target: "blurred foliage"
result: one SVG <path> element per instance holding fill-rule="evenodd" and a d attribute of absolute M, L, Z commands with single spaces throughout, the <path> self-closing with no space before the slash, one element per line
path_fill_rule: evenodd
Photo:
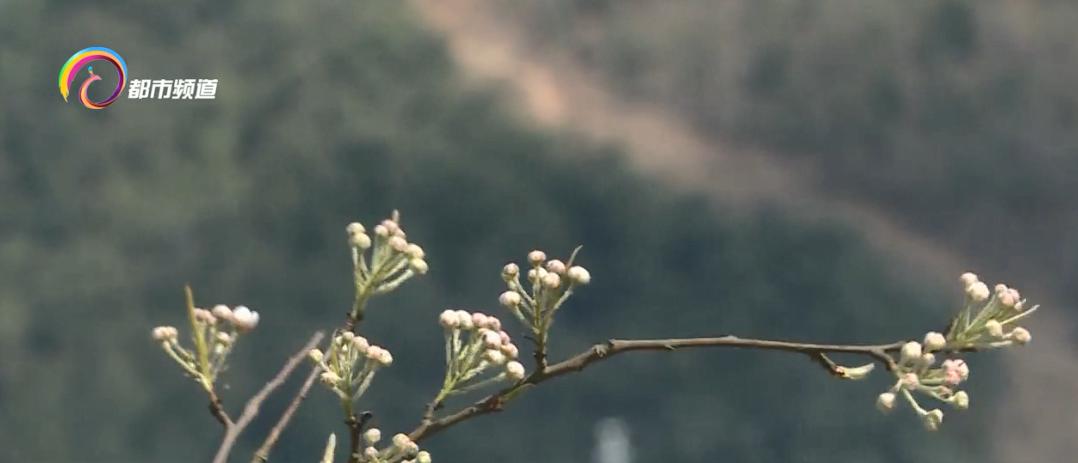
<path fill-rule="evenodd" d="M 956 0 L 922 0 L 899 2 L 884 0 L 690 0 L 682 2 L 562 0 L 538 2 L 495 1 L 540 44 L 569 51 L 580 61 L 601 70 L 623 94 L 675 107 L 705 133 L 744 144 L 766 147 L 779 156 L 806 159 L 817 169 L 822 188 L 872 203 L 929 236 L 936 237 L 987 264 L 1054 289 L 1062 300 L 1078 297 L 1078 287 L 1071 284 L 1078 261 L 1078 241 L 1069 234 L 1078 224 L 1078 210 L 1072 206 L 1078 175 L 1078 89 L 1072 84 L 1078 77 L 1077 3 L 1045 0 L 1024 2 Z"/>
<path fill-rule="evenodd" d="M 237 348 L 223 400 L 234 411 L 314 329 L 332 327 L 344 316 L 352 294 L 343 226 L 354 218 L 369 223 L 400 207 L 410 238 L 428 249 L 431 274 L 374 303 L 362 331 L 397 358 L 363 400 L 386 433 L 411 428 L 441 376 L 441 334 L 435 318 L 447 305 L 496 311 L 500 265 L 536 247 L 566 253 L 579 242 L 595 282 L 575 298 L 553 331 L 555 359 L 608 337 L 737 334 L 842 342 L 870 342 L 918 335 L 951 314 L 951 293 L 894 276 L 854 233 L 831 223 L 793 223 L 775 211 L 732 215 L 632 175 L 610 149 L 569 137 L 537 133 L 514 121 L 492 94 L 461 86 L 440 42 L 398 1 L 129 1 L 84 2 L 0 2 L 0 72 L 9 88 L 0 117 L 0 357 L 0 460 L 40 462 L 201 461 L 217 447 L 219 428 L 204 409 L 205 399 L 148 339 L 152 325 L 183 323 L 181 285 L 190 281 L 201 304 L 246 304 L 263 313 L 262 325 Z M 872 461 L 981 460 L 987 408 L 976 405 L 994 394 L 989 367 L 973 382 L 974 410 L 949 417 L 945 433 L 925 435 L 913 415 L 879 416 L 872 404 L 886 377 L 863 383 L 838 383 L 805 359 L 770 353 L 704 351 L 626 356 L 535 390 L 497 417 L 482 417 L 425 443 L 439 461 L 580 462 L 593 446 L 592 425 L 600 418 L 617 415 L 628 421 L 641 461 Z M 61 102 L 51 76 L 71 52 L 91 44 L 109 45 L 126 57 L 133 78 L 219 77 L 218 99 L 198 102 L 122 100 L 100 113 Z M 309 398 L 274 454 L 274 461 L 313 461 L 331 430 L 342 430 L 336 402 L 319 389 Z M 266 406 L 240 450 L 253 449 L 296 385 L 295 381 Z M 798 94 L 780 77 L 776 95 Z"/>

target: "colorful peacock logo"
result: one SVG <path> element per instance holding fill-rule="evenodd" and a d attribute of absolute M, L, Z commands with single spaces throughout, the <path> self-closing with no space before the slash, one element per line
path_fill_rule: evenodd
<path fill-rule="evenodd" d="M 87 67 L 89 77 L 83 81 L 79 88 L 79 96 L 84 106 L 90 109 L 103 109 L 115 101 L 121 94 L 126 84 L 127 70 L 127 64 L 120 55 L 113 50 L 105 47 L 96 46 L 86 48 L 75 53 L 68 59 L 61 69 L 59 75 L 59 88 L 64 100 L 68 100 L 72 83 L 83 67 Z M 88 87 L 94 82 L 103 79 L 100 75 L 94 73 L 93 68 L 90 64 L 97 61 L 105 61 L 115 67 L 117 74 L 117 81 L 115 89 L 109 97 L 101 101 L 92 101 L 88 95 Z"/>

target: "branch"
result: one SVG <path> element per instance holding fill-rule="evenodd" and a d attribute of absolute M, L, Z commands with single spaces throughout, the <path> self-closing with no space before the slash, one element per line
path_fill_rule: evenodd
<path fill-rule="evenodd" d="M 305 399 L 310 389 L 318 377 L 321 371 L 320 367 L 316 365 L 311 371 L 303 384 L 291 402 L 272 429 L 261 446 L 255 454 L 252 463 L 264 463 L 268 461 L 269 454 L 273 447 L 276 443 L 284 429 L 289 423 L 292 417 Z"/>
<path fill-rule="evenodd" d="M 212 416 L 227 430 L 234 425 L 234 424 L 230 417 L 224 408 L 220 399 L 213 390 L 206 390 L 210 400 L 209 406 L 209 410 Z"/>
<path fill-rule="evenodd" d="M 519 383 L 484 398 L 466 408 L 444 417 L 435 420 L 432 411 L 437 404 L 429 405 L 420 425 L 408 435 L 416 442 L 473 417 L 500 411 L 508 401 L 529 387 L 560 376 L 581 371 L 588 366 L 620 353 L 634 351 L 673 351 L 683 348 L 706 347 L 728 347 L 793 352 L 807 355 L 834 375 L 841 375 L 841 368 L 827 357 L 827 353 L 840 353 L 867 356 L 881 363 L 890 370 L 896 367 L 894 359 L 889 353 L 899 351 L 905 341 L 886 344 L 863 345 L 815 344 L 769 340 L 740 338 L 733 336 L 722 337 L 644 340 L 624 340 L 612 339 L 604 343 L 597 344 L 585 351 L 560 362 L 536 371 Z"/>
<path fill-rule="evenodd" d="M 263 401 L 277 388 L 282 385 L 298 365 L 306 358 L 308 351 L 318 345 L 324 336 L 323 332 L 319 331 L 312 336 L 305 346 L 289 359 L 275 377 L 265 384 L 262 389 L 248 400 L 240 417 L 231 425 L 226 425 L 226 432 L 221 444 L 214 458 L 213 463 L 225 463 L 238 437 L 256 416 Z"/>

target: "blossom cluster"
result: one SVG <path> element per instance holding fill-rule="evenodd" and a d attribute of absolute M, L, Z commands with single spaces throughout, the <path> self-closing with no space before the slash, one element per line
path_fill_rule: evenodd
<path fill-rule="evenodd" d="M 349 404 L 359 399 L 369 387 L 376 373 L 379 369 L 390 365 L 394 361 L 391 353 L 383 348 L 369 343 L 367 339 L 346 330 L 335 336 L 326 352 L 314 348 L 308 353 L 308 357 L 323 369 L 319 379 L 343 401 Z"/>
<path fill-rule="evenodd" d="M 993 292 L 971 272 L 960 276 L 965 288 L 965 306 L 952 323 L 946 335 L 938 332 L 926 333 L 922 342 L 911 341 L 902 345 L 894 370 L 896 381 L 892 387 L 877 397 L 877 407 L 885 413 L 893 410 L 899 395 L 914 409 L 928 430 L 938 430 L 945 414 L 939 409 L 926 410 L 917 400 L 917 395 L 926 396 L 950 405 L 956 409 L 963 410 L 969 407 L 969 394 L 956 388 L 969 378 L 970 369 L 962 358 L 947 358 L 937 363 L 937 355 L 955 354 L 968 350 L 995 348 L 1027 344 L 1031 338 L 1029 331 L 1014 324 L 1036 310 L 1036 306 L 1026 309 L 1018 291 L 1003 284 L 997 284 Z"/>
<path fill-rule="evenodd" d="M 384 294 L 394 290 L 414 276 L 426 274 L 429 268 L 425 258 L 425 252 L 421 246 L 407 241 L 407 235 L 400 223 L 399 213 L 395 211 L 391 217 L 384 220 L 373 228 L 373 240 L 365 228 L 360 222 L 350 223 L 346 228 L 349 246 L 351 248 L 356 299 L 352 311 L 352 318 L 359 316 L 367 299 L 372 295 Z M 369 250 L 369 262 L 367 255 Z"/>
<path fill-rule="evenodd" d="M 571 295 L 575 287 L 588 284 L 591 279 L 590 273 L 584 268 L 573 264 L 575 253 L 569 258 L 567 263 L 557 259 L 547 260 L 546 254 L 539 250 L 533 250 L 527 257 L 531 268 L 527 272 L 526 277 L 531 287 L 526 289 L 520 280 L 520 267 L 513 262 L 503 266 L 502 277 L 508 289 L 499 296 L 499 302 L 511 312 L 514 316 L 531 329 L 532 333 L 538 337 L 544 337 L 553 321 L 554 314 Z"/>
<path fill-rule="evenodd" d="M 401 433 L 394 435 L 389 446 L 380 450 L 375 446 L 382 438 L 382 432 L 377 428 L 371 428 L 364 432 L 363 439 L 366 446 L 360 454 L 360 462 L 365 463 L 431 463 L 432 459 L 430 453 L 419 448 L 418 444 L 411 440 L 408 435 Z"/>
<path fill-rule="evenodd" d="M 520 351 L 503 329 L 499 319 L 479 312 L 472 313 L 462 310 L 446 310 L 439 316 L 439 321 L 445 332 L 446 372 L 442 388 L 434 403 L 439 402 L 448 396 L 465 392 L 503 380 L 520 381 L 525 377 L 525 367 L 517 359 Z"/>
<path fill-rule="evenodd" d="M 197 381 L 208 391 L 212 391 L 214 382 L 221 371 L 225 368 L 227 359 L 240 335 L 254 329 L 259 323 L 259 313 L 241 305 L 232 309 L 224 305 L 216 305 L 210 310 L 195 307 L 189 302 L 189 319 L 192 332 L 193 349 L 186 348 L 179 341 L 179 330 L 172 326 L 159 326 L 152 329 L 151 333 L 153 338 L 162 348 L 186 373 Z"/>

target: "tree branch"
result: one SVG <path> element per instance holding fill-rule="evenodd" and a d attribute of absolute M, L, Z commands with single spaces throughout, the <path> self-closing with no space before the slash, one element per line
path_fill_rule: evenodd
<path fill-rule="evenodd" d="M 826 354 L 837 353 L 867 356 L 881 363 L 890 371 L 896 367 L 893 357 L 889 354 L 900 350 L 905 341 L 886 344 L 861 345 L 817 344 L 722 336 L 721 337 L 642 340 L 623 340 L 613 339 L 595 345 L 587 350 L 558 363 L 536 371 L 519 383 L 479 400 L 470 406 L 450 415 L 435 420 L 432 412 L 434 407 L 429 405 L 419 426 L 408 437 L 417 442 L 452 426 L 474 417 L 500 411 L 508 401 L 529 387 L 560 376 L 581 371 L 587 366 L 623 352 L 640 351 L 673 351 L 684 348 L 707 347 L 726 347 L 793 352 L 807 355 L 835 376 L 841 376 L 842 372 L 839 366 L 829 359 Z"/>
<path fill-rule="evenodd" d="M 263 401 L 277 388 L 284 383 L 297 366 L 306 358 L 308 351 L 318 345 L 324 336 L 323 332 L 319 331 L 314 334 L 301 350 L 291 356 L 276 376 L 264 385 L 260 391 L 248 400 L 240 417 L 231 425 L 226 425 L 226 431 L 219 448 L 214 458 L 213 463 L 225 463 L 238 437 L 256 416 Z"/>
<path fill-rule="evenodd" d="M 321 371 L 320 367 L 316 365 L 311 370 L 305 381 L 289 405 L 283 413 L 253 457 L 252 463 L 265 463 L 268 459 L 270 453 L 284 429 L 289 423 L 292 417 L 305 399 L 311 387 L 318 378 Z"/>

